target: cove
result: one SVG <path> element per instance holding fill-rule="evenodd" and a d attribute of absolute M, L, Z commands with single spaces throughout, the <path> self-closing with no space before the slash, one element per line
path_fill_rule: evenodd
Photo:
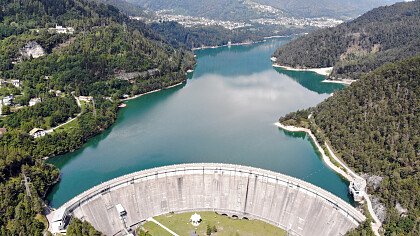
<path fill-rule="evenodd" d="M 126 102 L 127 107 L 119 111 L 117 122 L 109 129 L 88 141 L 82 148 L 74 152 L 47 160 L 59 168 L 62 174 L 60 182 L 54 186 L 47 197 L 52 207 L 58 207 L 80 193 L 96 185 L 116 177 L 136 171 L 170 164 L 210 162 L 240 164 L 267 169 L 299 178 L 319 186 L 352 203 L 347 190 L 348 184 L 323 163 L 306 133 L 291 133 L 280 129 L 273 125 L 279 117 L 293 111 L 314 106 L 330 96 L 335 91 L 344 87 L 338 84 L 322 83 L 324 77 L 311 72 L 287 71 L 271 67 L 270 57 L 276 48 L 288 42 L 289 38 L 279 38 L 256 44 L 199 50 L 195 51 L 197 62 L 195 70 L 186 83 L 180 86 L 147 95 Z"/>

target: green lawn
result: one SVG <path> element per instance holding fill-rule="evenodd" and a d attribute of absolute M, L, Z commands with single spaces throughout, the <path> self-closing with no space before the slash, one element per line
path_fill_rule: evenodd
<path fill-rule="evenodd" d="M 196 212 L 201 215 L 202 220 L 201 224 L 196 228 L 189 223 L 190 218 L 193 213 L 170 214 L 154 217 L 159 222 L 181 236 L 189 236 L 195 229 L 199 236 L 205 236 L 207 225 L 216 226 L 217 232 L 210 235 L 219 236 L 258 236 L 262 235 L 267 236 L 281 236 L 286 235 L 286 231 L 261 221 L 257 220 L 249 220 L 235 219 L 225 216 L 219 215 L 213 212 Z M 152 236 L 171 235 L 155 224 L 151 222 L 147 222 L 143 227 L 150 232 Z"/>
<path fill-rule="evenodd" d="M 172 236 L 172 234 L 171 234 L 164 229 L 162 228 L 158 225 L 152 222 L 148 222 L 143 225 L 143 226 L 147 232 L 148 231 L 152 236 Z"/>
<path fill-rule="evenodd" d="M 78 120 L 76 119 L 67 124 L 62 126 L 55 130 L 57 132 L 67 131 L 69 130 L 77 127 L 78 123 L 77 124 Z M 82 113 L 86 111 L 88 104 L 85 102 L 84 101 L 80 101 L 81 105 L 81 109 Z"/>

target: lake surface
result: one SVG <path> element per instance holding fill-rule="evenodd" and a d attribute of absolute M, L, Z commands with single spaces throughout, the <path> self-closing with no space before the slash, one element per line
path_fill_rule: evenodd
<path fill-rule="evenodd" d="M 292 72 L 273 68 L 269 59 L 276 48 L 289 41 L 286 37 L 252 45 L 226 47 L 196 51 L 197 59 L 197 67 L 187 82 L 182 86 L 147 95 L 127 102 L 128 106 L 120 111 L 116 123 L 108 130 L 93 138 L 78 151 L 53 158 L 48 161 L 61 169 L 62 180 L 53 188 L 48 197 L 53 207 L 58 207 L 78 194 L 109 179 L 133 172 L 154 167 L 173 164 L 197 162 L 217 162 L 247 165 L 271 170 L 299 178 L 319 186 L 350 202 L 350 198 L 347 192 L 347 183 L 325 165 L 306 134 L 285 132 L 273 125 L 279 117 L 292 111 L 316 105 L 342 86 L 337 84 L 321 83 L 324 77 L 311 72 Z"/>

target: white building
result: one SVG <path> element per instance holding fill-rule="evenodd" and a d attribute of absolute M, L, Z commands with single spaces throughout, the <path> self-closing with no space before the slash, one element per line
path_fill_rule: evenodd
<path fill-rule="evenodd" d="M 40 128 L 33 128 L 29 133 L 32 137 L 36 138 L 45 136 L 46 134 L 45 130 L 44 130 Z"/>
<path fill-rule="evenodd" d="M 200 225 L 198 224 L 200 224 L 202 220 L 200 215 L 196 213 L 195 213 L 191 216 L 190 220 L 193 226 L 197 226 L 196 227 Z"/>
<path fill-rule="evenodd" d="M 94 99 L 93 98 L 92 96 L 79 96 L 78 99 L 79 101 L 90 102 Z"/>
<path fill-rule="evenodd" d="M 353 197 L 355 201 L 359 202 L 363 201 L 363 200 L 365 193 L 366 185 L 366 181 L 362 178 L 357 178 L 351 182 L 349 187 L 349 191 Z"/>
<path fill-rule="evenodd" d="M 12 104 L 14 97 L 13 95 L 11 95 L 3 97 L 2 102 L 2 104 L 8 106 L 12 105 Z"/>
<path fill-rule="evenodd" d="M 65 208 L 58 208 L 53 214 L 53 216 L 50 224 L 52 225 L 50 226 L 54 231 L 55 232 L 65 232 L 65 228 L 66 216 Z"/>
<path fill-rule="evenodd" d="M 73 34 L 74 32 L 74 28 L 70 27 L 65 27 L 57 25 L 56 26 L 55 28 L 49 28 L 49 31 L 52 32 L 58 33 L 69 34 Z"/>
<path fill-rule="evenodd" d="M 11 80 L 11 84 L 16 87 L 20 87 L 21 85 L 21 84 L 20 80 Z"/>
<path fill-rule="evenodd" d="M 36 104 L 41 102 L 41 99 L 39 98 L 32 98 L 31 100 L 30 98 L 29 105 L 30 106 L 34 106 Z"/>

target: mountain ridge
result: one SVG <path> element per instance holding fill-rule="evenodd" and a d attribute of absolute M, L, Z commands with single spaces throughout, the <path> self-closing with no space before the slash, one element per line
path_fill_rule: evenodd
<path fill-rule="evenodd" d="M 380 7 L 368 12 L 352 21 L 344 23 L 334 27 L 315 31 L 301 37 L 278 49 L 274 54 L 277 59 L 276 63 L 287 66 L 299 68 L 311 68 L 334 67 L 330 77 L 333 79 L 351 79 L 356 78 L 362 73 L 370 72 L 386 62 L 394 62 L 415 55 L 420 52 L 420 38 L 418 32 L 420 32 L 420 1 L 397 3 L 391 6 Z"/>
<path fill-rule="evenodd" d="M 318 17 L 353 18 L 375 7 L 396 2 L 395 0 L 371 0 L 365 1 L 361 0 L 355 1 L 343 1 L 325 0 L 321 1 L 309 0 L 230 0 L 213 0 L 207 1 L 185 0 L 176 0 L 172 1 L 166 0 L 127 0 L 128 2 L 136 4 L 144 8 L 154 10 L 159 10 L 174 9 L 175 13 L 209 18 L 227 20 L 240 20 L 270 16 L 270 9 L 277 9 L 283 16 L 304 17 L 313 18 Z"/>

